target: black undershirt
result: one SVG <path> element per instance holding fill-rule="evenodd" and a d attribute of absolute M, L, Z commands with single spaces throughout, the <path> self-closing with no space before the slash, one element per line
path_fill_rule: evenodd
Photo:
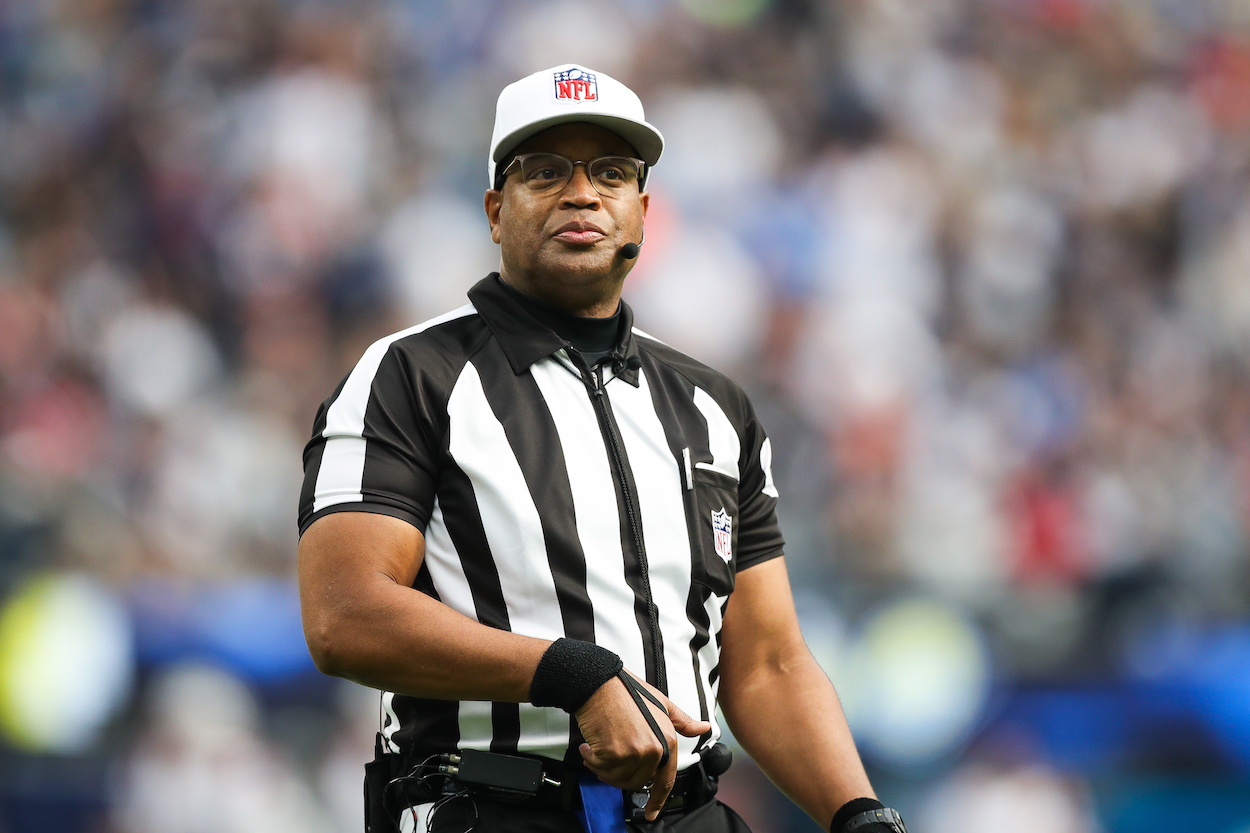
<path fill-rule="evenodd" d="M 615 313 L 607 318 L 590 318 L 573 315 L 544 303 L 520 291 L 496 277 L 501 286 L 520 304 L 537 319 L 570 344 L 581 354 L 589 367 L 593 367 L 612 352 L 618 340 L 621 317 L 621 309 L 619 305 Z"/>

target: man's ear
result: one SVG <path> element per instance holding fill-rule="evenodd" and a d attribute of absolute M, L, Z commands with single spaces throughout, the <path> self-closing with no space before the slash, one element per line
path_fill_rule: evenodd
<path fill-rule="evenodd" d="M 492 241 L 496 244 L 500 243 L 499 222 L 503 196 L 502 191 L 492 190 L 485 191 L 484 200 L 484 209 L 491 231 Z"/>
<path fill-rule="evenodd" d="M 643 218 L 645 218 L 649 205 L 649 192 L 645 191 L 639 194 Z"/>

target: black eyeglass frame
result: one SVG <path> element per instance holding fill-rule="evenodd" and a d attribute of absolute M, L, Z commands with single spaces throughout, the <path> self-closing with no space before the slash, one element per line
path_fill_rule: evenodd
<path fill-rule="evenodd" d="M 618 198 L 619 194 L 606 194 L 599 190 L 589 172 L 590 167 L 593 163 L 602 159 L 625 159 L 635 163 L 638 169 L 638 187 L 639 193 L 643 193 L 649 172 L 649 167 L 645 161 L 638 158 L 611 154 L 594 158 L 588 161 L 578 160 L 572 160 L 560 154 L 548 151 L 515 155 L 504 168 L 500 169 L 496 176 L 494 190 L 501 191 L 507 177 L 514 168 L 522 164 L 524 159 L 535 156 L 555 156 L 570 162 L 570 168 L 569 177 L 557 189 L 553 187 L 551 191 L 561 190 L 566 187 L 578 165 L 586 166 L 587 176 L 596 192 L 603 196 L 611 198 Z"/>

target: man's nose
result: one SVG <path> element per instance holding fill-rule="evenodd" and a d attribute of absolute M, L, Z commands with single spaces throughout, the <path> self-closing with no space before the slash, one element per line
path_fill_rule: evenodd
<path fill-rule="evenodd" d="M 600 202 L 601 196 L 594 187 L 589 175 L 587 167 L 584 163 L 577 163 L 561 194 L 561 202 L 578 207 L 589 207 Z"/>

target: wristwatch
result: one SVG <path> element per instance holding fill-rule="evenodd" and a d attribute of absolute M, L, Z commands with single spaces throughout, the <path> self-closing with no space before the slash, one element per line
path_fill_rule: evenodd
<path fill-rule="evenodd" d="M 851 833 L 857 829 L 870 824 L 881 824 L 886 826 L 895 833 L 908 833 L 900 813 L 892 808 L 885 807 L 862 812 L 849 819 L 839 833 Z"/>

